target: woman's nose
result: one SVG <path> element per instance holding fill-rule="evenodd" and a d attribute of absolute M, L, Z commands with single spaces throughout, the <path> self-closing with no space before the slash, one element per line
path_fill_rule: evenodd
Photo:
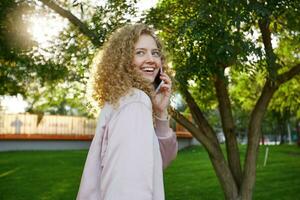
<path fill-rule="evenodd" d="M 154 62 L 154 55 L 153 57 L 152 53 L 147 53 L 146 57 L 146 61 L 149 62 Z"/>

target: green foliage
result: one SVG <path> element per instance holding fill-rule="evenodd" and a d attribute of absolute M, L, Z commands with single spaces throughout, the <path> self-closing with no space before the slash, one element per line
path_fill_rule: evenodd
<path fill-rule="evenodd" d="M 27 108 L 27 112 L 34 113 L 54 114 L 58 115 L 62 115 L 83 116 L 94 117 L 95 113 L 95 108 L 91 107 L 91 103 L 87 97 L 85 96 L 86 92 L 86 85 L 79 82 L 74 81 L 71 83 L 67 81 L 66 82 L 62 82 L 55 85 L 56 86 L 50 85 L 46 85 L 43 87 L 36 88 L 35 90 L 28 94 L 27 100 L 29 103 L 29 107 Z"/>
<path fill-rule="evenodd" d="M 127 1 L 121 0 L 112 0 L 114 1 L 109 0 L 106 5 L 103 6 L 99 6 L 95 8 L 95 12 L 92 16 L 89 22 L 89 27 L 96 33 L 102 45 L 105 40 L 107 40 L 109 35 L 117 28 L 131 21 L 130 17 L 131 17 L 135 16 L 136 10 L 134 6 L 136 2 L 136 0 L 131 0 Z"/>
<path fill-rule="evenodd" d="M 260 16 L 268 16 L 273 19 L 273 24 L 278 23 L 284 20 L 285 24 L 277 24 L 277 35 L 283 35 L 278 31 L 284 28 L 289 28 L 288 21 L 295 13 L 299 13 L 299 5 L 294 1 L 280 1 L 256 2 L 252 3 L 240 1 L 227 0 L 225 1 L 211 1 L 201 0 L 190 2 L 180 0 L 176 1 L 165 0 L 160 2 L 156 8 L 151 10 L 146 21 L 155 25 L 155 27 L 161 31 L 160 33 L 166 43 L 167 49 L 171 51 L 172 55 L 173 65 L 177 73 L 177 78 L 182 84 L 186 84 L 187 80 L 193 79 L 197 79 L 207 85 L 205 77 L 211 76 L 213 74 L 220 74 L 220 68 L 230 66 L 244 72 L 250 72 L 254 70 L 263 69 L 270 71 L 264 61 L 261 40 L 255 40 L 251 37 L 257 33 L 257 22 Z M 296 27 L 300 24 L 298 20 L 293 20 Z M 289 29 L 289 33 L 293 30 Z"/>
<path fill-rule="evenodd" d="M 296 78 L 292 80 L 288 83 L 284 85 L 275 93 L 274 98 L 271 103 L 270 105 L 270 109 L 281 113 L 288 112 L 289 112 L 294 115 L 299 119 L 300 117 L 300 88 L 299 90 L 300 84 L 300 77 L 296 77 Z"/>
<path fill-rule="evenodd" d="M 261 51 L 259 47 L 255 47 L 254 43 L 246 37 L 247 33 L 251 34 L 253 30 L 253 15 L 245 5 L 239 1 L 209 1 L 199 0 L 194 2 L 178 1 L 163 1 L 154 9 L 148 14 L 148 23 L 152 23 L 161 31 L 161 35 L 172 54 L 173 65 L 176 71 L 181 72 L 176 75 L 178 80 L 183 84 L 191 78 L 195 78 L 207 85 L 207 80 L 203 77 L 208 77 L 214 74 L 220 74 L 220 68 L 249 61 L 248 56 L 253 53 L 261 55 Z M 237 65 L 243 70 L 247 70 L 248 65 Z"/>
<path fill-rule="evenodd" d="M 237 129 L 243 132 L 247 127 L 248 115 L 252 110 L 260 95 L 266 78 L 272 78 L 286 71 L 299 62 L 300 32 L 299 33 L 300 22 L 299 18 L 300 12 L 300 0 L 276 1 L 238 1 L 234 0 L 216 1 L 199 0 L 191 2 L 180 0 L 161 0 L 158 5 L 149 12 L 145 21 L 153 25 L 158 29 L 161 36 L 171 54 L 172 65 L 176 71 L 176 79 L 179 87 L 188 87 L 201 109 L 208 113 L 217 107 L 217 103 L 213 84 L 215 75 L 225 79 L 228 85 L 231 100 Z M 282 111 L 286 109 L 291 109 L 293 113 L 300 113 L 299 105 L 298 77 L 297 77 L 279 89 L 271 103 L 270 110 Z M 273 42 L 274 55 L 269 55 L 264 50 L 261 36 L 259 32 L 258 21 L 263 17 L 269 20 L 271 35 L 278 45 Z M 223 74 L 224 67 L 227 68 Z"/>
<path fill-rule="evenodd" d="M 89 2 L 79 1 L 70 1 L 58 2 L 59 5 L 73 13 L 80 13 L 80 19 L 89 29 L 90 33 L 96 34 L 100 46 L 95 46 L 86 35 L 83 34 L 77 26 L 70 24 L 66 29 L 62 31 L 58 38 L 53 38 L 47 48 L 40 47 L 39 44 L 34 43 L 26 49 L 24 46 L 24 41 L 32 41 L 29 34 L 18 40 L 23 46 L 18 51 L 7 44 L 9 50 L 0 48 L 0 95 L 14 95 L 21 93 L 26 99 L 30 105 L 27 111 L 32 112 L 43 112 L 55 114 L 75 114 L 88 116 L 92 114 L 87 106 L 88 102 L 86 95 L 88 79 L 90 78 L 90 66 L 95 53 L 107 38 L 111 32 L 123 24 L 129 21 L 128 16 L 133 16 L 136 10 L 134 6 L 135 1 L 109 1 L 102 6 L 97 6 L 93 5 Z M 28 10 L 18 10 L 18 16 L 23 28 L 28 29 L 28 19 L 31 14 L 38 13 L 51 16 L 55 19 L 61 18 L 54 11 L 42 5 L 37 1 L 25 1 L 9 0 L 0 4 L 6 5 L 5 9 L 1 6 L 1 22 L 7 22 L 11 16 L 11 10 L 24 5 Z M 1 26 L 2 30 L 8 32 L 8 38 L 1 37 L 0 40 L 10 41 L 10 37 L 14 37 L 13 32 L 20 33 L 28 33 L 22 29 L 15 31 L 8 31 L 7 26 Z M 2 59 L 2 53 L 12 52 L 10 55 Z"/>
<path fill-rule="evenodd" d="M 262 88 L 265 82 L 265 73 L 259 72 L 254 73 L 256 74 L 251 74 L 242 72 L 242 73 L 236 70 L 231 70 L 230 73 L 230 81 L 229 88 L 230 96 L 232 97 L 232 101 L 234 105 L 239 107 L 242 109 L 247 112 L 251 112 L 251 111 L 255 104 L 262 90 Z"/>
<path fill-rule="evenodd" d="M 7 94 L 16 94 L 23 91 L 23 89 L 14 76 L 16 69 L 20 67 L 22 68 L 24 73 L 29 57 L 23 56 L 18 57 L 18 53 L 21 53 L 23 49 L 28 49 L 32 45 L 30 42 L 24 43 L 21 41 L 30 41 L 25 39 L 29 36 L 24 31 L 24 27 L 26 27 L 22 20 L 22 16 L 20 13 L 25 10 L 25 6 L 17 4 L 14 0 L 9 0 L 7 1 L 1 1 L 0 4 L 0 67 L 0 95 Z"/>
<path fill-rule="evenodd" d="M 279 88 L 279 90 L 275 93 L 273 98 L 270 104 L 270 109 L 283 114 L 283 113 L 288 112 L 300 119 L 300 108 L 299 104 L 300 100 L 300 76 L 298 75 L 287 83 Z M 294 37 L 289 36 L 285 34 L 279 36 L 283 39 L 281 39 L 276 50 L 277 55 L 280 57 L 280 61 L 284 67 L 280 70 L 283 72 L 288 71 L 291 67 L 299 62 L 300 50 L 300 34 L 298 31 L 298 35 Z"/>
<path fill-rule="evenodd" d="M 82 34 L 78 27 L 71 25 L 61 32 L 60 36 L 53 41 L 50 47 L 42 50 L 49 54 L 54 62 L 67 68 L 68 72 L 56 87 L 50 85 L 45 89 L 43 93 L 31 93 L 29 100 L 31 104 L 30 110 L 42 111 L 47 113 L 58 114 L 78 115 L 91 116 L 95 114 L 88 98 L 87 99 L 88 81 L 91 77 L 90 68 L 92 60 L 95 54 L 104 42 L 113 31 L 120 26 L 129 21 L 126 17 L 134 14 L 135 10 L 132 4 L 128 4 L 124 1 L 110 1 L 102 6 L 95 6 L 88 3 L 84 4 L 82 3 L 78 4 L 64 5 L 66 7 L 71 7 L 70 12 L 78 12 L 78 6 L 85 9 L 80 9 L 81 15 L 81 19 L 89 28 L 90 32 L 95 33 L 99 42 L 100 46 L 95 46 L 86 35 Z M 54 11 L 46 9 L 49 13 Z"/>
<path fill-rule="evenodd" d="M 30 85 L 34 82 L 39 85 L 43 85 L 45 83 L 51 83 L 63 78 L 68 71 L 65 67 L 57 64 L 50 60 L 45 59 L 44 57 L 36 52 L 36 44 L 31 39 L 27 31 L 29 23 L 24 17 L 24 15 L 28 15 L 33 9 L 30 5 L 22 1 L 9 0 L 0 2 L 0 44 L 1 42 L 0 51 L 0 95 L 15 95 L 19 93 L 26 96 L 26 93 L 32 89 Z"/>
<path fill-rule="evenodd" d="M 33 41 L 29 40 L 29 35 L 26 30 L 28 25 L 28 23 L 22 19 L 22 14 L 28 13 L 31 8 L 25 3 L 20 3 L 15 0 L 0 1 L 0 44 L 1 42 L 0 51 L 0 58 L 10 60 L 14 59 L 16 55 L 13 53 L 19 53 L 23 51 L 32 47 Z"/>

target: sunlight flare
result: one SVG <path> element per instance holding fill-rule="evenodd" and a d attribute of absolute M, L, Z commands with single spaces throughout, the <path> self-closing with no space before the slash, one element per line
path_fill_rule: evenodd
<path fill-rule="evenodd" d="M 68 22 L 65 20 L 57 16 L 48 16 L 38 15 L 34 15 L 30 17 L 29 22 L 30 20 L 31 25 L 28 29 L 28 31 L 32 36 L 33 40 L 37 42 L 40 47 L 44 47 L 44 48 L 50 45 L 52 39 L 58 36 L 61 31 L 65 28 L 67 27 Z"/>

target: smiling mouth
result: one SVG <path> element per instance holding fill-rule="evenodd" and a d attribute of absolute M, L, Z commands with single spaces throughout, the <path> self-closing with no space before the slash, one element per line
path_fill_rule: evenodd
<path fill-rule="evenodd" d="M 140 69 L 144 72 L 151 73 L 155 71 L 155 67 L 144 67 Z"/>

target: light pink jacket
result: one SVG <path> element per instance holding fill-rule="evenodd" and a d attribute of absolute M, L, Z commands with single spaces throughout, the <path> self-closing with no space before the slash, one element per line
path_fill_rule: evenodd
<path fill-rule="evenodd" d="M 168 120 L 155 119 L 155 129 L 153 125 L 152 110 L 152 104 L 150 98 L 142 91 L 134 88 L 132 93 L 122 98 L 118 108 L 114 109 L 111 105 L 106 104 L 102 110 L 97 124 L 96 133 L 90 147 L 81 180 L 77 200 L 164 200 L 163 173 L 163 169 L 176 157 L 177 151 L 177 143 L 176 136 L 170 127 Z"/>

